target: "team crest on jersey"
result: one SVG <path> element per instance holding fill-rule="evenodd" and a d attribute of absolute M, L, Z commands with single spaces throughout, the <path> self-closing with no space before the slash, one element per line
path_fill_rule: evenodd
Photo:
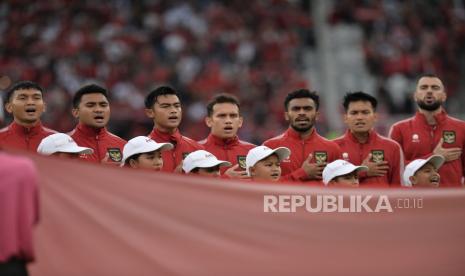
<path fill-rule="evenodd" d="M 373 150 L 371 151 L 372 157 L 372 161 L 376 163 L 384 161 L 384 151 L 382 150 Z"/>
<path fill-rule="evenodd" d="M 315 159 L 317 164 L 321 164 L 327 162 L 327 152 L 319 151 L 315 151 Z"/>
<path fill-rule="evenodd" d="M 121 152 L 119 148 L 109 148 L 107 149 L 109 157 L 112 161 L 117 162 L 121 162 L 122 158 L 122 156 Z"/>
<path fill-rule="evenodd" d="M 237 163 L 238 163 L 240 168 L 245 169 L 246 169 L 246 156 L 237 156 Z"/>
<path fill-rule="evenodd" d="M 451 144 L 455 142 L 456 140 L 456 136 L 455 131 L 443 131 L 443 139 L 445 143 Z"/>
<path fill-rule="evenodd" d="M 419 135 L 417 134 L 413 134 L 412 137 L 412 142 L 415 143 L 419 143 L 420 142 L 419 137 Z"/>

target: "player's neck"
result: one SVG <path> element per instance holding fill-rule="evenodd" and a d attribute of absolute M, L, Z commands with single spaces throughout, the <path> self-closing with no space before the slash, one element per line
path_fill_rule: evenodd
<path fill-rule="evenodd" d="M 176 132 L 178 128 L 167 128 L 159 126 L 158 126 L 155 128 L 159 130 L 158 131 L 162 133 L 166 133 L 171 135 L 175 133 Z"/>
<path fill-rule="evenodd" d="M 352 134 L 359 143 L 363 144 L 367 142 L 369 137 L 369 132 L 353 132 L 351 131 Z"/>
<path fill-rule="evenodd" d="M 15 123 L 23 127 L 27 128 L 31 128 L 36 126 L 37 124 L 38 126 L 39 120 L 32 122 L 27 122 L 21 121 L 15 118 L 14 119 Z"/>
<path fill-rule="evenodd" d="M 442 107 L 439 107 L 439 108 L 433 111 L 430 111 L 419 108 L 419 112 L 424 115 L 429 126 L 430 125 L 436 125 L 437 123 L 435 116 L 441 113 L 442 111 Z"/>
<path fill-rule="evenodd" d="M 313 131 L 314 127 L 311 127 L 310 129 L 304 132 L 299 132 L 300 138 L 304 140 L 311 136 L 311 135 Z"/>

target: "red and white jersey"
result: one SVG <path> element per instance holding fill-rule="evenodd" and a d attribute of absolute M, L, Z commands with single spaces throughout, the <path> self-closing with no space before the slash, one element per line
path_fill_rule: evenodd
<path fill-rule="evenodd" d="M 122 158 L 122 150 L 127 141 L 107 131 L 106 128 L 95 128 L 87 126 L 88 125 L 78 124 L 76 128 L 69 133 L 68 133 L 74 140 L 79 146 L 88 147 L 93 149 L 93 154 L 89 155 L 81 155 L 80 157 L 84 160 L 91 162 L 100 162 L 105 159 L 108 154 L 107 162 L 121 162 Z"/>
<path fill-rule="evenodd" d="M 198 150 L 205 149 L 195 141 L 191 139 L 180 134 L 179 130 L 172 134 L 160 132 L 158 129 L 153 129 L 149 136 L 152 139 L 158 143 L 169 143 L 173 144 L 174 148 L 170 150 L 163 151 L 162 154 L 163 162 L 163 166 L 162 171 L 173 172 L 176 168 L 187 155 L 192 152 Z"/>
<path fill-rule="evenodd" d="M 13 122 L 8 126 L 0 130 L 0 148 L 12 148 L 25 150 L 35 152 L 42 139 L 52 134 L 57 133 L 56 131 L 43 127 L 40 121 L 34 126 L 28 128 L 20 125 L 15 122 Z"/>
<path fill-rule="evenodd" d="M 425 116 L 421 113 L 417 112 L 414 117 L 395 123 L 390 130 L 389 137 L 399 143 L 403 150 L 407 164 L 412 161 L 419 158 L 424 159 L 430 156 L 442 137 L 444 139 L 443 148 L 452 148 L 457 147 L 465 149 L 465 122 L 448 116 L 446 112 L 444 111 L 435 116 L 437 124 L 433 126 L 428 124 Z M 444 163 L 439 170 L 441 178 L 440 183 L 440 187 L 459 187 L 463 186 L 463 179 L 465 168 L 465 154 L 463 151 L 461 157 L 456 160 Z"/>
<path fill-rule="evenodd" d="M 326 139 L 321 136 L 313 128 L 311 135 L 305 139 L 301 138 L 299 133 L 291 128 L 290 128 L 282 134 L 266 141 L 263 144 L 273 149 L 279 147 L 286 147 L 291 150 L 291 154 L 289 158 L 281 162 L 283 180 L 302 181 L 309 181 L 307 174 L 301 167 L 304 161 L 308 158 L 309 154 L 313 155 L 313 162 L 326 162 L 328 163 L 341 158 L 341 151 L 339 146 L 334 142 Z M 311 182 L 320 185 L 322 181 L 313 181 Z"/>
<path fill-rule="evenodd" d="M 344 135 L 334 140 L 340 147 L 342 152 L 342 158 L 347 161 L 355 165 L 361 165 L 362 163 L 368 156 L 371 152 L 373 162 L 382 161 L 388 161 L 389 171 L 383 176 L 379 176 L 367 177 L 366 174 L 360 173 L 360 187 L 379 187 L 400 186 L 402 179 L 402 175 L 404 168 L 404 159 L 401 147 L 398 143 L 388 138 L 382 136 L 373 130 L 369 132 L 369 136 L 366 143 L 360 143 L 348 129 Z"/>

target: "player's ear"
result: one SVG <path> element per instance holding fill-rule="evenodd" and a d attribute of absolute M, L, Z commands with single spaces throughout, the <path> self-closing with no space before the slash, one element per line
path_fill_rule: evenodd
<path fill-rule="evenodd" d="M 413 175 L 409 177 L 409 179 L 412 184 L 412 186 L 416 184 L 416 177 Z"/>
<path fill-rule="evenodd" d="M 206 116 L 208 117 L 205 117 L 205 122 L 208 127 L 211 128 L 213 124 L 213 121 L 211 117 L 210 116 Z"/>
<path fill-rule="evenodd" d="M 153 109 L 151 109 L 145 108 L 144 110 L 147 117 L 153 119 L 155 115 L 154 116 L 154 112 Z"/>
<path fill-rule="evenodd" d="M 77 119 L 79 118 L 79 108 L 73 108 L 71 114 L 72 112 L 73 117 Z"/>
<path fill-rule="evenodd" d="M 11 114 L 13 111 L 13 107 L 10 101 L 8 102 L 4 105 L 6 111 Z"/>
<path fill-rule="evenodd" d="M 284 112 L 284 117 L 287 122 L 291 121 L 290 120 L 289 115 L 287 111 Z"/>
<path fill-rule="evenodd" d="M 243 123 L 243 117 L 241 116 L 239 116 L 239 123 L 238 127 L 241 128 Z"/>
<path fill-rule="evenodd" d="M 253 166 L 249 168 L 251 178 L 253 176 L 255 176 L 255 171 L 256 173 L 255 168 L 255 166 Z"/>

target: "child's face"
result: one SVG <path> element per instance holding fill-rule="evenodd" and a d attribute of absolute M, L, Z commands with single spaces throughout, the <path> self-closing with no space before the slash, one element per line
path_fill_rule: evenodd
<path fill-rule="evenodd" d="M 220 167 L 218 166 L 214 166 L 216 167 L 204 168 L 198 168 L 198 171 L 194 173 L 202 176 L 213 177 L 220 177 Z"/>
<path fill-rule="evenodd" d="M 427 163 L 416 172 L 411 178 L 412 185 L 418 187 L 438 187 L 440 182 L 440 176 L 435 168 L 431 163 Z"/>
<path fill-rule="evenodd" d="M 136 160 L 130 160 L 130 166 L 134 168 L 149 169 L 153 170 L 160 171 L 163 166 L 163 161 L 161 153 L 159 150 L 151 152 L 140 154 Z"/>
<path fill-rule="evenodd" d="M 359 182 L 358 175 L 357 171 L 354 171 L 350 173 L 345 175 L 339 176 L 334 179 L 330 182 L 333 186 L 350 187 L 357 187 L 359 186 Z"/>
<path fill-rule="evenodd" d="M 78 159 L 79 157 L 79 153 L 69 153 L 61 152 L 57 152 L 53 154 L 53 156 L 57 156 L 61 158 L 72 159 Z"/>
<path fill-rule="evenodd" d="M 251 176 L 253 180 L 261 180 L 274 181 L 278 181 L 281 175 L 281 170 L 279 158 L 276 154 L 273 154 L 264 159 L 257 162 L 254 166 L 250 168 Z"/>

